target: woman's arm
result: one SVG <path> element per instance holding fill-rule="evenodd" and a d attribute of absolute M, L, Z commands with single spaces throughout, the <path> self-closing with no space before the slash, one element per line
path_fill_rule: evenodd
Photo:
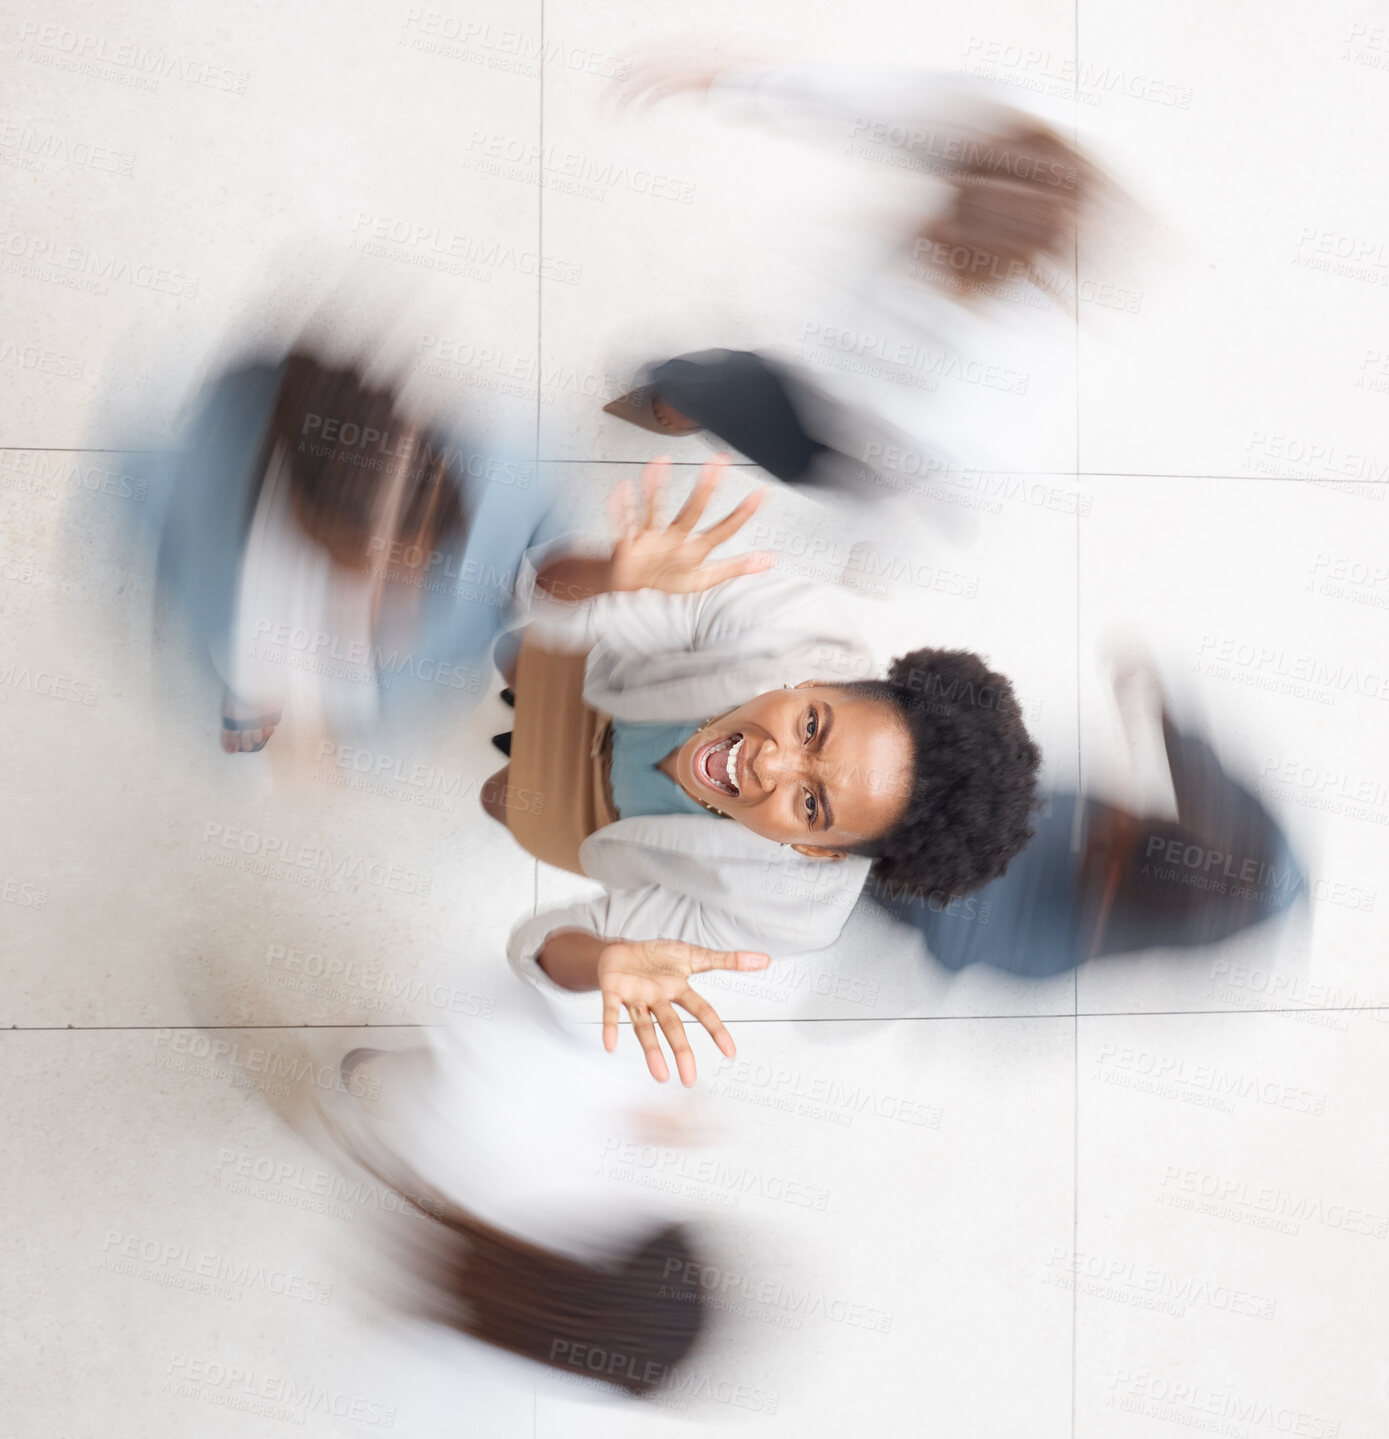
<path fill-rule="evenodd" d="M 538 966 L 554 983 L 567 990 L 582 992 L 596 990 L 598 986 L 599 961 L 607 942 L 590 932 L 573 928 L 556 930 L 547 936 L 537 956 Z"/>
<path fill-rule="evenodd" d="M 551 562 L 537 575 L 535 587 L 552 598 L 569 603 L 577 603 L 612 590 L 612 560 L 595 557 L 563 556 Z"/>

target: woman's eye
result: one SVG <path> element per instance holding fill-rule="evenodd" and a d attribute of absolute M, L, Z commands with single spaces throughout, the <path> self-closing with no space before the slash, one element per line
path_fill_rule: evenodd
<path fill-rule="evenodd" d="M 818 719 L 815 712 L 811 711 L 808 716 L 806 722 L 806 737 L 808 741 L 813 739 L 818 730 Z"/>
<path fill-rule="evenodd" d="M 809 823 L 813 825 L 815 821 L 818 810 L 817 802 L 815 797 L 812 792 L 807 791 L 805 795 L 805 803 L 806 817 Z"/>

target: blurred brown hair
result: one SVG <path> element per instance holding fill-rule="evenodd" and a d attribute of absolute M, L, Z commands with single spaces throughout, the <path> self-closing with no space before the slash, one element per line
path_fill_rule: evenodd
<path fill-rule="evenodd" d="M 425 552 L 463 528 L 464 518 L 458 491 L 448 471 L 447 452 L 428 444 L 420 427 L 402 412 L 394 390 L 369 384 L 356 366 L 335 366 L 303 347 L 289 354 L 273 410 L 268 447 L 282 446 L 290 466 L 290 494 L 294 515 L 305 532 L 340 564 L 359 569 L 367 564 L 369 543 L 389 501 L 390 482 L 405 468 L 397 521 L 388 538 Z"/>
<path fill-rule="evenodd" d="M 1028 117 L 1018 116 L 1011 126 L 973 137 L 964 147 L 963 163 L 952 167 L 947 177 L 954 191 L 949 208 L 922 228 L 917 237 L 916 257 L 924 273 L 934 282 L 964 292 L 966 296 L 983 296 L 1005 283 L 1022 281 L 1049 290 L 1048 263 L 1069 269 L 1073 237 L 1084 213 L 1096 198 L 1101 176 L 1094 165 L 1055 132 Z"/>
<path fill-rule="evenodd" d="M 399 1156 L 379 1151 L 373 1159 L 325 1114 L 326 1123 L 349 1154 L 431 1222 L 413 1246 L 412 1267 L 422 1286 L 411 1299 L 420 1316 L 561 1372 L 614 1384 L 636 1397 L 651 1397 L 670 1379 L 701 1333 L 706 1317 L 700 1286 L 684 1279 L 699 1263 L 685 1230 L 676 1224 L 658 1229 L 610 1265 L 591 1264 L 529 1242 L 488 1223 L 432 1190 Z"/>

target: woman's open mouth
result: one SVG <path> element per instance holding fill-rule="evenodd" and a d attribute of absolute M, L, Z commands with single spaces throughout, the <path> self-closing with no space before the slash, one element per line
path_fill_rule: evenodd
<path fill-rule="evenodd" d="M 744 736 L 739 732 L 701 746 L 693 756 L 692 767 L 695 775 L 706 787 L 722 795 L 736 797 L 740 795 L 742 786 L 740 767 Z"/>

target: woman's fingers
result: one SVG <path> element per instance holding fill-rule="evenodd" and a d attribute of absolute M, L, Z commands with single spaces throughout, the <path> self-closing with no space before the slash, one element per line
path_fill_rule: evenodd
<path fill-rule="evenodd" d="M 624 479 L 617 483 L 609 493 L 607 504 L 610 527 L 621 541 L 630 541 L 636 532 L 633 504 L 632 487 L 628 480 Z"/>
<path fill-rule="evenodd" d="M 615 1051 L 618 1040 L 621 1007 L 621 1003 L 616 995 L 605 991 L 603 995 L 603 1016 L 602 1041 L 605 1049 L 610 1053 Z"/>
<path fill-rule="evenodd" d="M 668 461 L 657 461 L 645 466 L 642 473 L 643 508 L 642 528 L 650 533 L 660 527 L 661 521 L 662 501 L 670 467 Z"/>
<path fill-rule="evenodd" d="M 774 567 L 777 556 L 770 552 L 755 552 L 711 564 L 703 565 L 690 576 L 690 592 L 702 592 L 734 577 L 761 572 Z"/>
<path fill-rule="evenodd" d="M 644 1004 L 629 1003 L 627 1007 L 632 1020 L 634 1030 L 643 1049 L 650 1073 L 657 1081 L 663 1083 L 669 1079 L 669 1070 L 650 1014 Z"/>
<path fill-rule="evenodd" d="M 770 962 L 770 956 L 764 952 L 741 951 L 719 951 L 691 946 L 689 965 L 690 972 L 695 973 L 716 970 L 729 970 L 752 971 L 766 968 Z"/>
<path fill-rule="evenodd" d="M 694 1055 L 685 1032 L 683 1023 L 670 1004 L 657 1007 L 653 1012 L 668 1043 L 682 1084 L 688 1087 L 694 1085 L 696 1078 L 696 1065 Z"/>
<path fill-rule="evenodd" d="M 698 536 L 707 554 L 734 536 L 748 521 L 761 505 L 767 492 L 765 487 L 751 493 L 725 517 L 711 525 Z"/>
<path fill-rule="evenodd" d="M 709 501 L 719 484 L 728 465 L 728 457 L 721 454 L 704 466 L 690 495 L 670 525 L 670 529 L 688 535 L 700 520 Z"/>
<path fill-rule="evenodd" d="M 707 1031 L 721 1052 L 728 1058 L 735 1057 L 736 1049 L 732 1038 L 711 1003 L 692 989 L 688 988 L 678 1001 Z"/>

